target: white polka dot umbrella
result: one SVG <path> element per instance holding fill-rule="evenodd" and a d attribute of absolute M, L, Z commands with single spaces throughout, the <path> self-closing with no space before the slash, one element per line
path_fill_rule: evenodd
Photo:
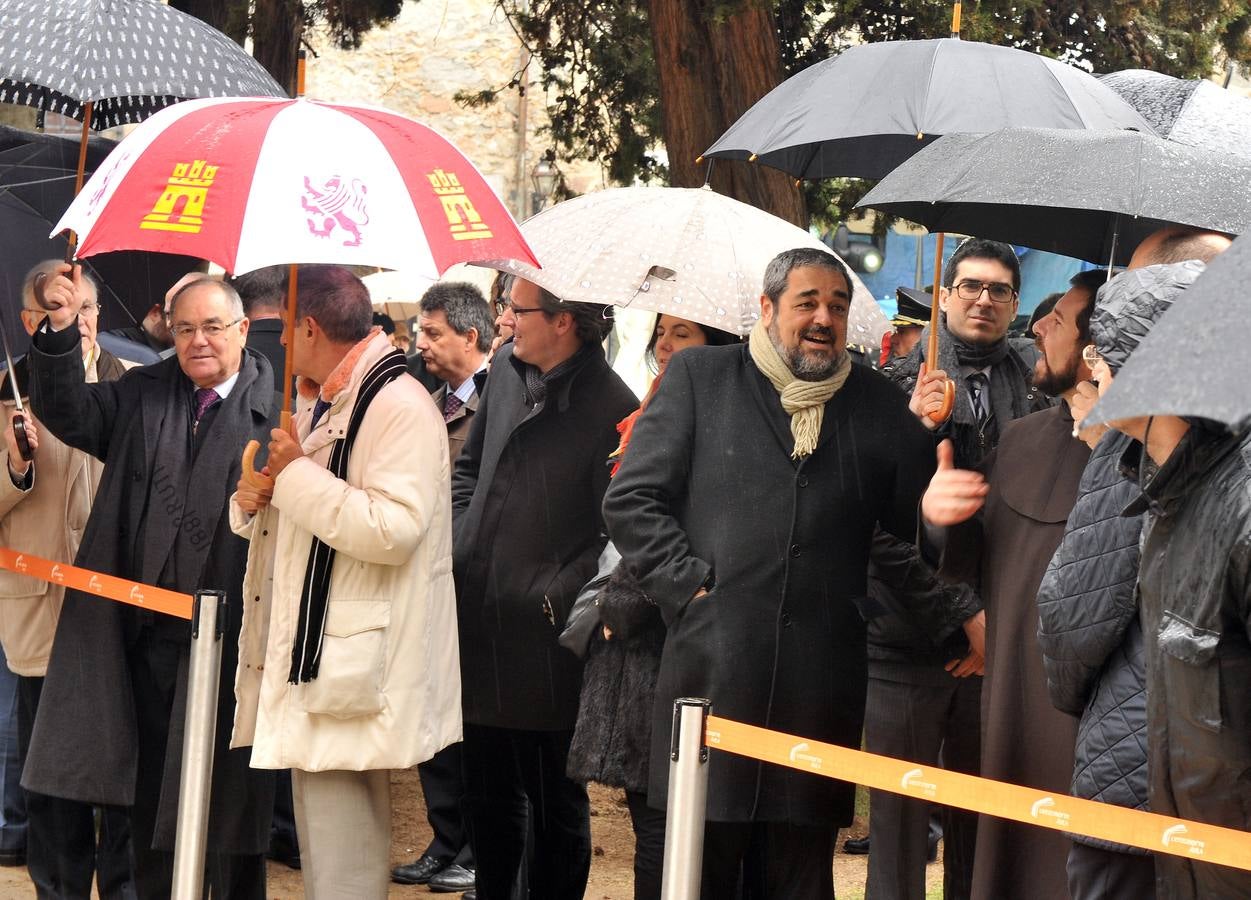
<path fill-rule="evenodd" d="M 566 301 L 599 303 L 666 313 L 740 335 L 748 334 L 758 317 L 764 272 L 769 260 L 784 250 L 803 247 L 831 250 L 806 231 L 771 214 L 705 188 L 630 187 L 605 190 L 560 203 L 523 222 L 521 231 L 543 268 L 515 260 L 494 260 L 477 263 L 518 275 L 541 286 Z M 891 327 L 870 293 L 852 272 L 853 294 L 847 342 L 874 347 Z"/>

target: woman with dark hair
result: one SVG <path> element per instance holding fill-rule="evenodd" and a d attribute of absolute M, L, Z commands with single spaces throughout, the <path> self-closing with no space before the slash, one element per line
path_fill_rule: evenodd
<path fill-rule="evenodd" d="M 660 614 L 621 565 L 616 565 L 594 598 L 597 624 L 590 636 L 589 648 L 583 643 L 575 652 L 586 651 L 579 714 L 568 758 L 567 776 L 578 781 L 592 781 L 624 789 L 635 835 L 634 900 L 659 900 L 664 847 L 665 811 L 648 808 L 647 793 L 653 698 L 666 631 Z M 621 442 L 611 458 L 614 474 L 629 444 L 635 420 L 645 410 L 674 354 L 688 347 L 739 343 L 735 335 L 670 315 L 659 315 L 646 349 L 646 360 L 657 375 L 640 408 L 620 422 Z M 610 543 L 600 561 L 620 559 Z M 561 640 L 572 649 L 574 641 Z"/>

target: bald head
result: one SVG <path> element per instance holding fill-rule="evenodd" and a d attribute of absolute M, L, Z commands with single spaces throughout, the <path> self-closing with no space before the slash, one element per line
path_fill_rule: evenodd
<path fill-rule="evenodd" d="M 1197 260 L 1208 263 L 1232 244 L 1232 239 L 1217 232 L 1180 227 L 1159 229 L 1147 237 L 1137 247 L 1127 268 L 1136 269 L 1152 265 L 1172 264 L 1191 260 Z"/>

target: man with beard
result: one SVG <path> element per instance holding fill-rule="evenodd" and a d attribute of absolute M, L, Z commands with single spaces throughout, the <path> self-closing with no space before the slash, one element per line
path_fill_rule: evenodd
<path fill-rule="evenodd" d="M 977 472 L 954 468 L 950 444 L 939 448 L 939 468 L 922 503 L 926 525 L 962 527 L 935 536 L 952 565 L 942 572 L 978 586 L 987 615 L 986 664 L 981 696 L 982 776 L 1067 795 L 1072 773 L 1076 721 L 1052 707 L 1041 653 L 1037 644 L 1038 614 L 1034 599 L 1047 566 L 1062 537 L 1090 451 L 1086 444 L 1075 438 L 1069 404 L 1080 382 L 1091 377 L 1081 351 L 1090 342 L 1089 325 L 1096 292 L 1107 276 L 1103 270 L 1075 275 L 1069 290 L 1034 327 L 1040 355 L 1034 372 L 1036 386 L 1062 403 L 1010 423 Z M 1066 862 L 1070 841 L 1064 833 L 984 815 L 978 823 L 972 885 L 973 898 L 1050 898 L 1067 896 Z M 985 496 L 985 509 L 972 519 Z M 973 487 L 973 503 L 965 495 Z"/>
<path fill-rule="evenodd" d="M 746 345 L 689 348 L 673 358 L 658 391 L 636 424 L 631 448 L 604 499 L 605 522 L 629 572 L 659 607 L 668 627 L 654 709 L 649 803 L 661 809 L 666 802 L 673 699 L 685 696 L 709 697 L 718 716 L 850 747 L 860 746 L 867 674 L 864 620 L 861 614 L 870 542 L 877 524 L 899 536 L 915 537 L 915 501 L 933 466 L 932 442 L 885 377 L 852 363 L 844 348 L 852 284 L 840 260 L 824 251 L 797 248 L 775 256 L 766 270 L 759 321 Z M 837 828 L 851 823 L 855 788 L 847 783 L 728 754 L 713 754 L 710 763 L 702 896 L 714 898 L 743 896 L 826 900 L 833 896 L 831 861 Z"/>
<path fill-rule="evenodd" d="M 941 310 L 938 363 L 924 359 L 929 335 L 928 326 L 911 353 L 887 372 L 891 380 L 911 394 L 910 409 L 928 429 L 952 441 L 956 466 L 972 469 L 994 448 L 1007 423 L 1051 404 L 1032 384 L 1033 367 L 1006 335 L 1019 307 L 1020 267 L 1014 250 L 1007 244 L 972 237 L 961 244 L 947 263 L 938 300 Z M 900 615 L 879 615 L 869 623 L 870 673 L 865 741 L 868 751 L 929 764 L 972 774 L 979 773 L 981 671 L 980 638 L 970 626 L 935 643 Z M 883 791 L 870 791 L 872 847 L 866 894 L 872 900 L 920 900 L 924 897 L 929 803 Z M 940 813 L 944 838 L 944 891 L 948 900 L 965 900 L 970 894 L 977 816 L 962 810 L 943 808 Z M 942 406 L 944 384 L 949 377 L 955 381 L 955 402 L 950 417 L 938 424 L 929 416 Z M 904 607 L 903 590 L 896 587 L 883 605 L 888 611 Z M 985 622 L 981 614 L 969 624 Z"/>

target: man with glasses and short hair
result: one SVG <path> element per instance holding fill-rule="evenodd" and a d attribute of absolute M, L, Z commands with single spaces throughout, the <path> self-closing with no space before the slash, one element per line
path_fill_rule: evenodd
<path fill-rule="evenodd" d="M 225 590 L 229 606 L 219 689 L 205 872 L 205 889 L 220 897 L 264 898 L 266 849 L 273 796 L 272 774 L 249 768 L 249 750 L 228 750 L 235 702 L 232 684 L 238 648 L 247 542 L 231 533 L 226 503 L 241 475 L 241 450 L 250 439 L 268 442 L 275 395 L 269 362 L 244 346 L 249 325 L 233 287 L 207 278 L 192 280 L 171 298 L 169 322 L 177 357 L 132 370 L 116 382 L 88 383 L 81 360 L 82 269 L 62 266 L 42 284 L 41 299 L 48 313 L 34 334 L 29 355 L 32 407 L 48 430 L 67 445 L 104 461 L 98 492 L 73 563 L 81 567 L 184 593 L 207 587 Z M 84 802 L 128 807 L 133 840 L 135 889 L 140 898 L 170 897 L 190 643 L 190 622 L 67 589 L 22 782 L 28 790 Z"/>
<path fill-rule="evenodd" d="M 938 300 L 941 311 L 938 361 L 926 361 L 929 327 L 911 352 L 887 374 L 910 395 L 910 410 L 937 438 L 951 438 L 957 468 L 974 469 L 995 446 L 1007 422 L 1048 406 L 1050 401 L 1032 386 L 1033 367 L 1006 335 L 1019 307 L 1020 265 L 1011 245 L 972 237 L 961 244 L 946 265 Z M 975 627 L 954 631 L 939 646 L 900 615 L 883 614 L 869 621 L 869 681 L 865 736 L 867 750 L 919 762 L 975 774 L 980 769 L 980 723 L 983 613 L 977 613 Z M 908 900 L 925 897 L 924 866 L 933 840 L 926 838 L 930 804 L 882 791 L 871 791 L 871 848 L 866 897 Z M 977 821 L 975 814 L 943 807 L 945 897 L 966 899 L 970 894 Z M 952 415 L 940 423 L 929 417 L 942 407 L 946 379 L 955 381 Z M 899 597 L 900 585 L 885 585 L 894 596 L 886 609 L 907 608 Z"/>
<path fill-rule="evenodd" d="M 566 762 L 579 705 L 582 662 L 557 642 L 576 595 L 595 573 L 606 539 L 600 505 L 609 479 L 608 456 L 618 444 L 616 425 L 638 402 L 607 363 L 600 343 L 611 325 L 604 306 L 563 301 L 533 283 L 516 278 L 510 288 L 515 341 L 500 348 L 452 478 L 454 575 L 456 579 L 464 714 L 465 813 L 477 869 L 477 894 L 484 900 L 507 900 L 513 895 L 527 850 L 528 820 L 533 826 L 533 855 L 528 874 L 530 896 L 554 900 L 582 898 L 591 862 L 589 804 L 585 786 L 566 777 Z"/>

